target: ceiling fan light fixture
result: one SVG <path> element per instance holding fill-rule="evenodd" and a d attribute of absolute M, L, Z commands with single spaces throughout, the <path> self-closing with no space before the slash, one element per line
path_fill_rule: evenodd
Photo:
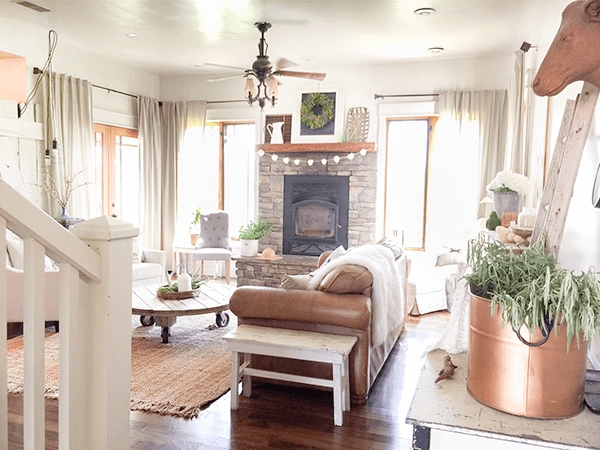
<path fill-rule="evenodd" d="M 278 87 L 278 83 L 276 79 L 272 76 L 271 76 L 267 79 L 267 83 L 268 97 L 275 100 L 277 99 L 279 94 Z"/>
<path fill-rule="evenodd" d="M 414 9 L 414 14 L 421 16 L 428 16 L 436 12 L 437 11 L 433 8 L 429 7 L 422 7 L 424 8 L 419 8 L 415 10 Z"/>
<path fill-rule="evenodd" d="M 258 90 L 254 83 L 253 79 L 249 76 L 246 77 L 245 90 L 244 88 L 245 97 L 249 98 L 253 98 L 257 96 L 258 94 Z"/>

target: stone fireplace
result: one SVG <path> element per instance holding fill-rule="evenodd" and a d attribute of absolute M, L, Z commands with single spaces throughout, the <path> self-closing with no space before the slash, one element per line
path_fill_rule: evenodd
<path fill-rule="evenodd" d="M 284 205 L 285 185 L 299 175 L 322 185 L 337 177 L 347 180 L 348 203 L 347 212 L 337 210 L 338 217 L 334 218 L 336 207 L 332 201 L 325 195 L 311 204 L 301 203 L 296 206 L 296 212 L 303 215 L 295 218 L 306 221 L 300 225 L 301 234 L 320 234 L 337 239 L 341 237 L 343 241 L 333 246 L 342 245 L 347 248 L 375 242 L 377 166 L 377 152 L 370 152 L 363 156 L 357 156 L 353 160 L 341 159 L 337 164 L 331 161 L 331 155 L 319 152 L 295 153 L 304 161 L 297 166 L 290 162 L 286 165 L 281 157 L 274 161 L 265 155 L 261 158 L 259 164 L 259 216 L 268 220 L 274 228 L 270 236 L 261 240 L 260 251 L 268 246 L 272 248 L 279 254 L 304 254 L 317 255 L 321 253 L 319 246 L 314 247 L 307 253 L 295 252 L 287 243 L 284 248 L 284 235 L 295 234 L 297 222 L 291 221 L 291 215 L 286 224 L 284 220 L 284 210 L 290 209 Z M 305 162 L 307 158 L 314 159 L 314 163 L 311 167 Z M 321 158 L 328 157 L 329 163 L 325 165 L 321 164 Z M 302 240 L 308 236 L 301 236 Z M 323 176 L 323 181 L 318 180 Z"/>

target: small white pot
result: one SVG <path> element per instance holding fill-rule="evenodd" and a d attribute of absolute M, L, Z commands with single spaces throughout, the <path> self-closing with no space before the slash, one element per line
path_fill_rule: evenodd
<path fill-rule="evenodd" d="M 241 243 L 241 256 L 244 257 L 253 257 L 257 255 L 258 253 L 258 240 L 243 240 L 242 238 Z"/>

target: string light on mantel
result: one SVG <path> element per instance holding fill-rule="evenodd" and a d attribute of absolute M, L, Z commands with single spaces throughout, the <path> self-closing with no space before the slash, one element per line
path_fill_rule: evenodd
<path fill-rule="evenodd" d="M 364 156 L 368 153 L 366 149 L 362 149 L 356 153 L 350 153 L 344 156 L 336 155 L 331 158 L 322 158 L 320 161 L 323 166 L 333 163 L 338 165 L 343 158 L 349 161 L 353 161 L 357 156 Z M 296 158 L 292 161 L 288 156 L 282 157 L 282 162 L 287 165 L 292 163 L 298 167 L 302 162 L 304 160 L 308 166 L 312 166 L 314 164 L 315 160 L 311 158 L 304 159 Z M 266 155 L 271 158 L 275 163 L 280 157 L 276 154 L 267 153 L 261 149 L 257 152 L 260 158 Z"/>

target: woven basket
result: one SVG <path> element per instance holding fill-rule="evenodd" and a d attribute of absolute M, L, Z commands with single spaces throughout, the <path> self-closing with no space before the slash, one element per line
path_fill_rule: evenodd
<path fill-rule="evenodd" d="M 347 113 L 345 134 L 346 132 L 346 138 L 348 142 L 366 142 L 368 136 L 369 122 L 369 112 L 367 108 L 363 107 L 355 107 L 349 109 Z"/>

